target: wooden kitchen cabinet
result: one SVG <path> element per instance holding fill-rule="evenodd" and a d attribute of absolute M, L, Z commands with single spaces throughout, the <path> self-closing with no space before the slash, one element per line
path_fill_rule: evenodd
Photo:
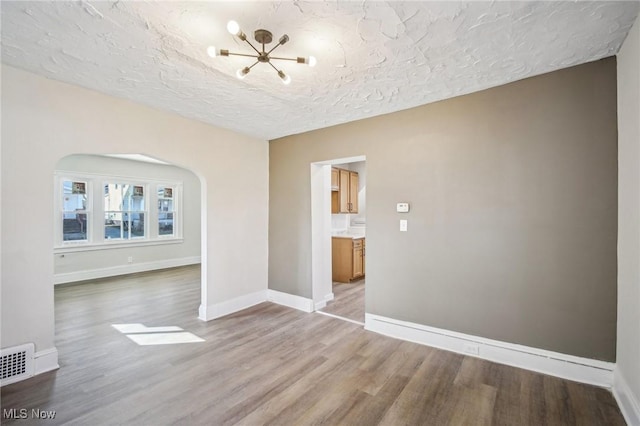
<path fill-rule="evenodd" d="M 339 170 L 336 168 L 332 168 L 331 171 L 331 190 L 334 191 L 339 191 Z"/>
<path fill-rule="evenodd" d="M 347 213 L 354 214 L 358 213 L 358 190 L 359 180 L 358 173 L 351 171 L 342 169 L 332 168 L 332 214 L 343 213 Z M 337 189 L 334 189 L 334 176 L 337 176 Z"/>
<path fill-rule="evenodd" d="M 347 283 L 353 280 L 364 277 L 365 273 L 365 238 L 355 239 L 348 238 L 332 237 L 332 279 L 336 282 L 343 282 Z"/>
<path fill-rule="evenodd" d="M 353 240 L 353 279 L 358 278 L 364 276 L 364 239 L 358 240 Z"/>

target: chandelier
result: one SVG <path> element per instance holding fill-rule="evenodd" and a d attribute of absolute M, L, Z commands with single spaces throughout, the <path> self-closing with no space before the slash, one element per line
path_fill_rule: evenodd
<path fill-rule="evenodd" d="M 240 79 L 244 79 L 254 66 L 259 63 L 265 63 L 270 65 L 276 72 L 284 84 L 289 84 L 291 80 L 290 76 L 274 66 L 270 60 L 279 60 L 294 61 L 300 64 L 306 64 L 312 67 L 316 65 L 316 58 L 312 56 L 291 58 L 270 56 L 275 49 L 289 41 L 289 37 L 285 34 L 281 36 L 278 42 L 274 47 L 267 51 L 265 47 L 273 41 L 273 36 L 270 31 L 263 29 L 259 29 L 255 30 L 254 35 L 255 41 L 262 46 L 261 51 L 257 48 L 248 40 L 246 35 L 240 28 L 238 23 L 232 20 L 228 22 L 227 29 L 230 33 L 248 44 L 255 52 L 250 54 L 244 53 L 235 53 L 225 49 L 218 50 L 213 46 L 208 46 L 207 51 L 208 55 L 213 58 L 220 56 L 239 56 L 255 58 L 256 60 L 253 64 L 240 69 L 236 72 L 236 76 Z"/>

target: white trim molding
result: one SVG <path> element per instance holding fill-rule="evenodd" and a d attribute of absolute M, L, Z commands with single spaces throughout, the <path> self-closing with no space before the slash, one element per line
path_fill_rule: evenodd
<path fill-rule="evenodd" d="M 274 290 L 269 289 L 267 292 L 268 301 L 281 305 L 296 309 L 305 312 L 309 313 L 314 311 L 314 305 L 313 300 L 299 296 Z"/>
<path fill-rule="evenodd" d="M 315 302 L 314 307 L 314 311 L 318 311 L 326 307 L 327 303 L 325 300 L 322 300 L 318 302 Z"/>
<path fill-rule="evenodd" d="M 257 292 L 247 294 L 222 302 L 207 306 L 200 305 L 199 310 L 199 320 L 208 321 L 228 315 L 267 301 L 267 290 L 262 290 Z"/>
<path fill-rule="evenodd" d="M 54 285 L 60 284 L 121 275 L 169 268 L 189 265 L 201 263 L 201 256 L 192 256 L 183 258 L 171 259 L 140 263 L 134 263 L 105 268 L 79 271 L 67 273 L 54 274 Z"/>
<path fill-rule="evenodd" d="M 612 392 L 625 419 L 628 425 L 632 426 L 636 426 L 640 425 L 640 398 L 634 394 L 632 390 L 628 385 L 621 370 L 617 367 L 615 368 L 613 379 L 613 385 Z"/>
<path fill-rule="evenodd" d="M 58 351 L 56 347 L 51 348 L 40 351 L 34 353 L 34 374 L 36 375 L 57 369 L 59 368 L 58 359 Z"/>
<path fill-rule="evenodd" d="M 200 305 L 199 310 L 199 320 L 207 321 L 222 317 L 242 310 L 263 302 L 270 302 L 303 311 L 309 313 L 314 311 L 314 305 L 311 299 L 274 290 L 269 289 L 248 294 L 223 302 L 208 306 Z"/>
<path fill-rule="evenodd" d="M 607 362 L 574 356 L 536 348 L 494 340 L 394 319 L 371 314 L 365 314 L 365 329 L 374 332 L 396 338 L 480 358 L 499 363 L 530 370 L 571 380 L 603 387 L 610 388 L 613 383 L 613 371 L 616 364 Z"/>
<path fill-rule="evenodd" d="M 328 293 L 330 294 L 325 295 L 324 299 L 319 301 L 314 304 L 315 311 L 318 311 L 323 308 L 326 307 L 328 302 L 333 300 L 334 298 L 334 294 L 332 293 Z"/>

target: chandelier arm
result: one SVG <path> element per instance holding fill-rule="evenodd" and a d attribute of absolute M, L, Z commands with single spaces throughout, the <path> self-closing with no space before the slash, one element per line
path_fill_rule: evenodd
<path fill-rule="evenodd" d="M 277 48 L 282 45 L 279 41 L 278 44 L 277 44 L 271 49 L 267 52 L 265 53 L 268 55 L 272 52 Z"/>
<path fill-rule="evenodd" d="M 295 61 L 297 62 L 298 60 L 297 58 L 293 58 L 277 57 L 270 57 L 270 59 L 280 60 Z"/>
<path fill-rule="evenodd" d="M 257 61 L 250 66 L 247 68 L 251 69 L 260 62 L 258 61 Z"/>
<path fill-rule="evenodd" d="M 263 54 L 262 53 L 262 52 L 258 50 L 258 49 L 254 47 L 252 43 L 247 39 L 244 40 L 244 41 L 251 46 L 252 49 L 259 55 Z"/>
<path fill-rule="evenodd" d="M 248 54 L 238 53 L 228 52 L 228 56 L 239 56 L 255 58 L 258 56 L 256 55 Z"/>
<path fill-rule="evenodd" d="M 279 70 L 270 62 L 266 62 L 277 72 L 281 71 Z"/>

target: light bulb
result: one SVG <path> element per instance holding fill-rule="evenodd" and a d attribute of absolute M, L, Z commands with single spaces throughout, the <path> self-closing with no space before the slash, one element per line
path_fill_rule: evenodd
<path fill-rule="evenodd" d="M 215 58 L 218 54 L 217 50 L 216 50 L 215 46 L 209 46 L 207 49 L 207 53 L 210 57 Z"/>
<path fill-rule="evenodd" d="M 317 61 L 315 57 L 314 56 L 310 56 L 307 58 L 307 62 L 310 67 L 314 67 L 316 65 Z"/>
<path fill-rule="evenodd" d="M 240 33 L 240 29 L 239 25 L 236 21 L 232 20 L 230 21 L 229 21 L 227 25 L 227 29 L 230 33 L 234 35 L 238 35 Z"/>
<path fill-rule="evenodd" d="M 291 81 L 291 80 L 290 76 L 285 74 L 281 71 L 278 73 L 282 80 L 283 84 L 288 85 Z"/>
<path fill-rule="evenodd" d="M 245 78 L 248 73 L 250 72 L 250 68 L 246 67 L 245 68 L 239 69 L 236 73 L 237 78 L 241 79 L 241 80 Z"/>

